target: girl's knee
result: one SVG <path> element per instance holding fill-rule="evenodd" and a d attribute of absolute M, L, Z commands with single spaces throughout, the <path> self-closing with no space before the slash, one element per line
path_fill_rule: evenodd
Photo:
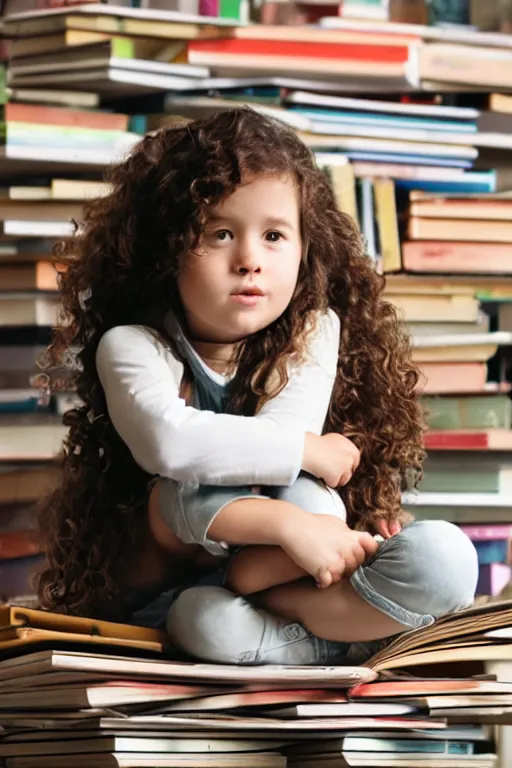
<path fill-rule="evenodd" d="M 412 575 L 417 584 L 424 584 L 431 594 L 432 606 L 429 612 L 436 617 L 466 608 L 473 602 L 478 578 L 478 563 L 476 551 L 471 541 L 459 527 L 447 521 L 435 520 L 416 522 L 407 527 L 400 535 L 404 543 L 405 555 L 412 565 Z"/>
<path fill-rule="evenodd" d="M 221 587 L 205 586 L 189 588 L 180 595 L 168 612 L 166 627 L 171 642 L 184 652 L 199 659 L 218 663 L 237 664 L 242 663 L 244 656 L 260 643 L 264 628 L 262 619 L 254 608 L 242 598 Z"/>
<path fill-rule="evenodd" d="M 337 492 L 327 487 L 324 482 L 308 474 L 301 473 L 293 485 L 286 487 L 279 488 L 277 498 L 295 505 L 308 512 L 316 514 L 332 514 L 346 521 L 346 509 L 342 500 Z"/>
<path fill-rule="evenodd" d="M 475 549 L 468 537 L 456 526 L 444 521 L 418 521 L 409 525 L 399 534 L 383 542 L 373 561 L 354 575 L 352 582 L 358 591 L 365 591 L 384 600 L 387 604 L 397 606 L 397 616 L 404 611 L 419 616 L 436 618 L 469 607 L 473 601 L 478 577 L 478 563 Z"/>

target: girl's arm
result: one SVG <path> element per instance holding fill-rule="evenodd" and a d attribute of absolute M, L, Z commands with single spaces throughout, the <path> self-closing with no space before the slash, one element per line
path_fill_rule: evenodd
<path fill-rule="evenodd" d="M 128 446 L 136 462 L 149 473 L 179 481 L 213 485 L 292 485 L 302 468 L 308 469 L 309 461 L 306 432 L 320 433 L 326 416 L 336 373 L 339 341 L 339 320 L 333 311 L 319 316 L 317 331 L 311 336 L 306 362 L 291 374 L 289 382 L 282 392 L 267 403 L 255 417 L 247 417 L 203 411 L 187 406 L 179 395 L 182 367 L 149 330 L 141 326 L 121 326 L 111 329 L 100 340 L 96 357 L 97 371 L 105 393 L 109 415 L 116 430 Z"/>
<path fill-rule="evenodd" d="M 240 553 L 240 567 L 230 573 L 230 586 L 236 591 L 247 594 L 259 591 L 284 582 L 294 580 L 306 574 L 314 577 L 320 586 L 327 587 L 354 572 L 367 559 L 376 553 L 378 544 L 370 534 L 351 530 L 343 521 L 332 515 L 320 515 L 307 512 L 288 502 L 276 500 L 255 498 L 234 501 L 221 510 L 208 528 L 208 537 L 214 541 L 224 541 L 230 545 L 244 544 L 269 545 L 276 551 L 269 556 L 269 546 L 253 547 Z M 262 562 L 258 564 L 258 550 L 262 556 Z M 264 571 L 267 564 L 270 571 Z"/>
<path fill-rule="evenodd" d="M 227 588 L 240 595 L 251 595 L 279 585 L 295 581 L 308 575 L 303 569 L 299 567 L 281 547 L 273 546 L 251 546 L 243 549 L 231 558 L 228 565 L 225 584 Z"/>

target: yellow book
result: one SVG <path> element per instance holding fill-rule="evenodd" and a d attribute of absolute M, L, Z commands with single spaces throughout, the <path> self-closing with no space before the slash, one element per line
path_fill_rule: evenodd
<path fill-rule="evenodd" d="M 0 650 L 13 647 L 46 641 L 70 643 L 90 643 L 96 645 L 115 645 L 135 648 L 160 653 L 164 639 L 164 634 L 157 630 L 110 622 L 90 619 L 7 605 L 0 605 Z"/>
<path fill-rule="evenodd" d="M 401 251 L 395 193 L 395 186 L 393 180 L 384 178 L 377 178 L 373 180 L 377 224 L 379 233 L 382 268 L 384 273 L 400 271 L 402 267 Z"/>
<path fill-rule="evenodd" d="M 336 200 L 339 210 L 351 216 L 359 227 L 355 180 L 355 176 L 352 164 L 348 163 L 340 166 L 336 165 L 327 166 L 328 171 L 331 179 Z"/>

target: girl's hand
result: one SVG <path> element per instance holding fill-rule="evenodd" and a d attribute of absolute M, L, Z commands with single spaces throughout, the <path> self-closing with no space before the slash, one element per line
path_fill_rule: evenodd
<path fill-rule="evenodd" d="M 326 485 L 332 488 L 346 485 L 350 480 L 359 465 L 360 459 L 360 452 L 352 441 L 338 433 L 330 433 L 320 436 L 307 432 L 305 443 L 302 469 L 324 481 Z"/>
<path fill-rule="evenodd" d="M 295 518 L 293 525 L 286 527 L 280 545 L 296 564 L 315 579 L 319 587 L 325 588 L 348 577 L 370 557 L 376 553 L 378 544 L 369 533 L 351 530 L 344 522 L 333 516 L 304 513 L 304 517 L 300 519 Z"/>
<path fill-rule="evenodd" d="M 390 520 L 382 518 L 376 520 L 373 526 L 376 532 L 381 535 L 384 539 L 388 539 L 402 531 L 402 525 L 400 521 L 395 519 Z"/>

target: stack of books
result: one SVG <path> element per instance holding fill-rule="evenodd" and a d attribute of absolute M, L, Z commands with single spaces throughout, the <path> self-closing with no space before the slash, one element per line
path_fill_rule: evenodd
<path fill-rule="evenodd" d="M 386 293 L 410 327 L 430 426 L 425 480 L 420 493 L 403 497 L 416 517 L 444 517 L 460 523 L 499 523 L 509 519 L 512 499 L 504 478 L 512 445 L 507 350 L 512 343 L 512 316 L 505 302 L 512 298 L 512 271 L 506 261 L 512 238 L 509 228 L 512 144 L 511 97 L 512 47 L 509 36 L 333 17 L 311 27 L 246 25 L 221 19 L 94 4 L 9 16 L 4 21 L 4 34 L 12 40 L 8 84 L 4 92 L 4 145 L 0 151 L 0 168 L 4 189 L 0 202 L 1 239 L 0 298 L 0 367 L 6 358 L 1 346 L 25 346 L 24 372 L 31 352 L 47 343 L 40 333 L 54 323 L 58 304 L 55 276 L 47 264 L 52 240 L 70 235 L 72 218 L 79 222 L 83 200 L 100 193 L 103 168 L 130 150 L 141 135 L 182 117 L 193 118 L 247 104 L 293 127 L 314 152 L 319 165 L 330 175 L 339 207 L 356 219 L 377 267 L 387 275 Z M 57 451 L 62 428 L 55 400 L 54 423 L 43 452 L 39 438 L 21 443 L 22 434 L 36 436 L 34 420 L 49 414 L 22 414 L 3 426 L 0 461 L 18 463 L 46 460 Z M 30 399 L 12 391 L 3 396 L 11 409 Z M 3 389 L 29 388 L 24 377 Z"/>
<path fill-rule="evenodd" d="M 481 676 L 482 664 L 496 658 L 510 658 L 512 651 L 512 602 L 484 606 L 441 620 L 431 627 L 406 633 L 382 649 L 362 667 L 334 667 L 224 666 L 171 660 L 157 631 L 9 607 L 0 608 L 0 757 L 7 768 L 39 768 L 115 766 L 208 767 L 280 768 L 317 765 L 416 768 L 428 764 L 434 768 L 495 768 L 491 724 L 512 722 L 512 684 Z M 437 674 L 414 674 L 419 664 Z M 466 672 L 457 674 L 457 662 L 464 662 Z"/>
<path fill-rule="evenodd" d="M 207 67 L 191 65 L 185 58 L 188 42 L 203 35 L 216 35 L 223 26 L 228 28 L 239 23 L 236 19 L 190 15 L 178 12 L 141 11 L 124 7 L 93 4 L 67 8 L 23 13 L 7 17 L 4 23 L 4 34 L 13 39 L 8 80 L 11 88 L 71 88 L 81 91 L 91 91 L 110 98 L 170 90 L 184 90 L 195 87 L 196 82 L 208 78 L 210 73 Z"/>

